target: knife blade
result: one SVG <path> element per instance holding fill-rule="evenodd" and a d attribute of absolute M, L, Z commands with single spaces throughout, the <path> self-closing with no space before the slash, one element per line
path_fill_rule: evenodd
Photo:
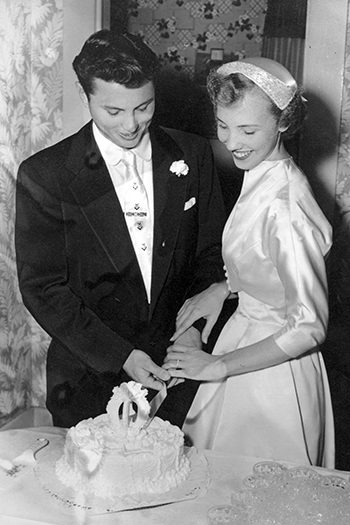
<path fill-rule="evenodd" d="M 163 385 L 161 389 L 154 397 L 150 402 L 150 408 L 149 419 L 153 419 L 156 413 L 167 396 L 167 387 L 166 383 L 163 383 Z"/>
<path fill-rule="evenodd" d="M 10 485 L 33 469 L 36 464 L 35 454 L 44 447 L 48 445 L 49 441 L 45 438 L 38 438 L 34 443 L 18 456 L 12 460 L 8 460 L 0 459 L 0 489 L 7 489 Z"/>
<path fill-rule="evenodd" d="M 146 428 L 151 422 L 155 416 L 157 412 L 167 396 L 167 389 L 173 386 L 177 379 L 178 378 L 172 378 L 169 382 L 168 384 L 164 382 L 162 387 L 161 389 L 154 397 L 150 402 L 150 409 L 149 418 L 146 422 L 143 428 Z"/>

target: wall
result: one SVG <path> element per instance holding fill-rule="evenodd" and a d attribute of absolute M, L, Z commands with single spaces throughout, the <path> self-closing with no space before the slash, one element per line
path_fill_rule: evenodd
<path fill-rule="evenodd" d="M 132 33 L 140 34 L 161 60 L 162 70 L 157 86 L 157 102 L 154 120 L 163 125 L 203 135 L 211 140 L 214 152 L 218 152 L 218 166 L 220 177 L 229 191 L 225 192 L 225 206 L 230 210 L 238 195 L 241 183 L 241 176 L 234 167 L 231 156 L 216 139 L 216 126 L 213 111 L 205 86 L 208 73 L 211 68 L 223 61 L 235 60 L 247 56 L 261 56 L 262 33 L 264 25 L 267 0 L 124 0 L 117 6 L 117 19 L 111 28 L 117 28 L 122 17 L 120 11 L 128 5 L 128 28 Z"/>
<path fill-rule="evenodd" d="M 72 67 L 72 62 L 75 56 L 80 50 L 85 40 L 95 31 L 100 29 L 101 21 L 100 13 L 102 8 L 101 4 L 103 0 L 98 1 L 92 0 L 64 0 L 63 5 L 63 136 L 67 136 L 75 132 L 90 118 L 87 109 L 82 104 L 75 86 L 76 78 L 74 71 Z"/>
<path fill-rule="evenodd" d="M 346 31 L 345 36 L 346 40 L 344 61 L 341 73 L 343 82 L 342 88 L 341 107 L 338 148 L 337 151 L 337 174 L 335 188 L 335 211 L 334 230 L 335 240 L 333 252 L 332 273 L 336 295 L 337 305 L 342 309 L 345 322 L 349 333 L 350 327 L 348 322 L 350 311 L 350 109 L 350 4 L 347 4 L 347 10 L 344 14 L 346 21 Z"/>
<path fill-rule="evenodd" d="M 328 217 L 332 220 L 334 212 L 334 200 L 338 163 L 339 132 L 340 127 L 345 54 L 347 25 L 348 0 L 337 0 L 331 3 L 309 0 L 307 18 L 303 84 L 307 92 L 309 115 L 301 142 L 301 162 L 308 176 L 318 181 L 318 197 Z"/>
<path fill-rule="evenodd" d="M 131 32 L 140 33 L 153 50 L 162 58 L 163 64 L 176 70 L 200 74 L 205 78 L 208 63 L 211 57 L 217 60 L 223 53 L 227 59 L 248 56 L 260 55 L 262 40 L 261 36 L 264 22 L 266 0 L 163 0 L 129 0 L 129 28 Z"/>
<path fill-rule="evenodd" d="M 334 243 L 329 261 L 330 275 L 330 293 L 331 315 L 342 318 L 345 310 L 350 311 L 350 126 L 350 85 L 349 81 L 350 65 L 350 17 L 348 0 L 336 0 L 332 3 L 309 0 L 308 5 L 305 52 L 304 83 L 307 94 L 309 109 L 309 117 L 301 139 L 300 152 L 300 164 L 310 179 L 319 202 L 334 228 Z"/>

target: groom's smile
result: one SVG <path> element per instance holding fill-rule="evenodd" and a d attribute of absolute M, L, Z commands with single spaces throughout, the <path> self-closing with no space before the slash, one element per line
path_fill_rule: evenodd
<path fill-rule="evenodd" d="M 128 88 L 121 84 L 113 82 L 107 82 L 98 78 L 94 82 L 94 90 L 88 99 L 83 91 L 81 94 L 88 105 L 92 119 L 105 137 L 120 147 L 129 149 L 134 148 L 138 145 L 147 131 L 152 120 L 155 108 L 155 92 L 153 82 L 149 82 L 138 88 Z"/>

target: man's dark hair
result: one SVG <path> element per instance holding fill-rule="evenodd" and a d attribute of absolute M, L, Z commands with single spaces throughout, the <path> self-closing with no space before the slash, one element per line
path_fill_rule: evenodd
<path fill-rule="evenodd" d="M 157 57 L 153 51 L 144 43 L 141 37 L 128 33 L 119 33 L 104 29 L 93 34 L 87 39 L 80 52 L 75 58 L 73 62 L 73 68 L 84 91 L 88 98 L 94 91 L 94 80 L 98 78 L 107 82 L 113 82 L 124 85 L 129 88 L 138 88 L 153 80 L 159 68 L 159 62 Z"/>

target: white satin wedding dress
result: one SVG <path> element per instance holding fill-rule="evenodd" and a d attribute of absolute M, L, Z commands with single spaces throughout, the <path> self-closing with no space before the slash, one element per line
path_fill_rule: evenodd
<path fill-rule="evenodd" d="M 273 334 L 276 342 L 292 359 L 280 365 L 253 372 L 230 377 L 226 381 L 201 383 L 183 427 L 184 432 L 198 448 L 212 449 L 219 452 L 329 467 L 334 468 L 334 434 L 333 415 L 328 381 L 322 355 L 316 346 L 324 340 L 328 320 L 327 283 L 324 259 L 331 246 L 331 227 L 318 206 L 306 179 L 292 159 L 274 161 L 263 161 L 259 166 L 245 173 L 241 194 L 226 224 L 223 235 L 223 253 L 229 290 L 239 293 L 239 306 L 222 330 L 214 349 L 213 354 L 222 354 L 256 342 Z"/>

